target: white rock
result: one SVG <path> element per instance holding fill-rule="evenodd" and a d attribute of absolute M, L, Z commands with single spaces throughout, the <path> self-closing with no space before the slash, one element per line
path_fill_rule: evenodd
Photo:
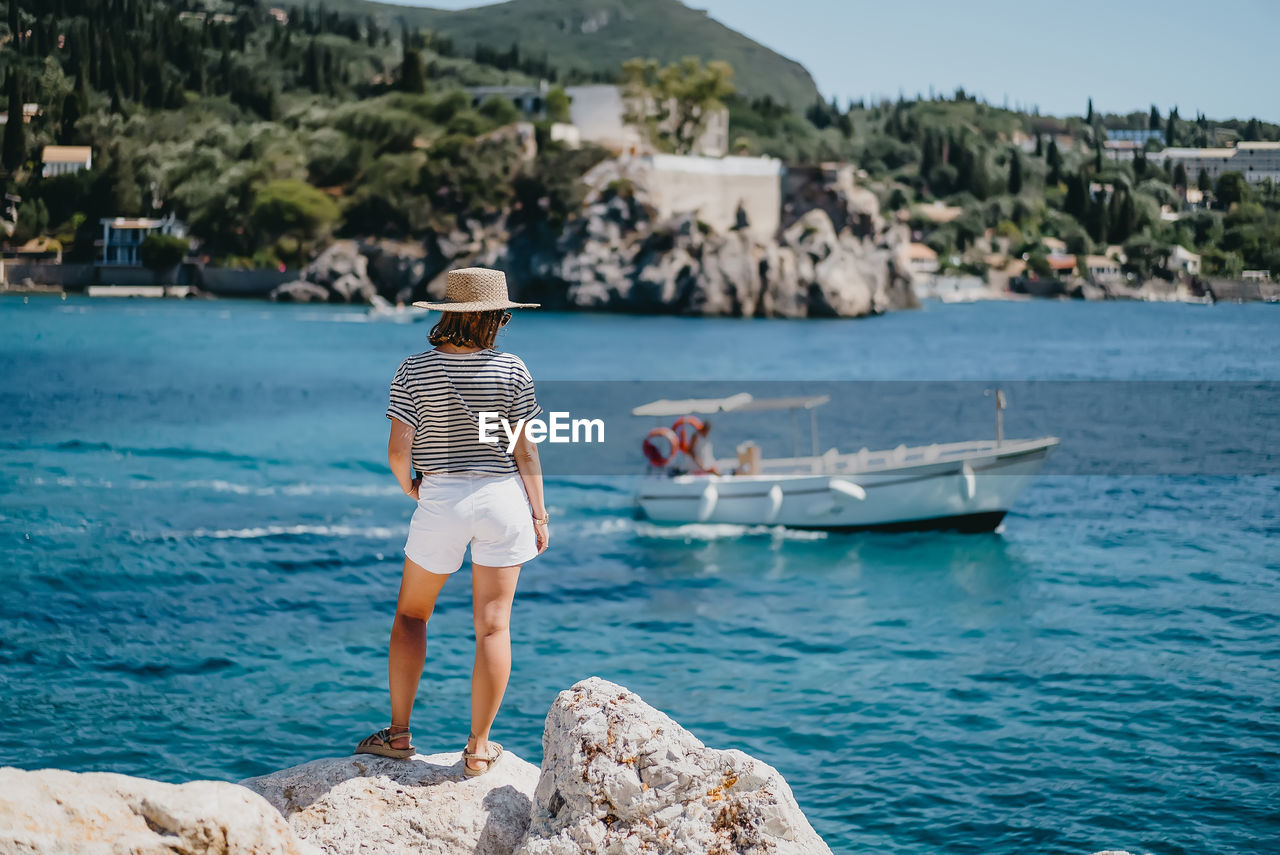
<path fill-rule="evenodd" d="M 213 781 L 197 781 L 178 785 L 110 773 L 77 773 L 54 769 L 31 771 L 0 767 L 0 853 L 128 853 L 132 855 L 305 855 L 314 851 L 301 843 L 276 810 L 259 796 L 235 784 Z"/>
<path fill-rule="evenodd" d="M 489 773 L 471 779 L 463 776 L 460 752 L 445 753 L 399 760 L 363 755 L 318 760 L 240 783 L 261 795 L 281 812 L 297 836 L 325 854 L 358 853 L 437 855 L 510 855 L 528 828 L 532 796 L 538 780 L 538 768 L 507 751 Z"/>
<path fill-rule="evenodd" d="M 583 852 L 620 853 L 677 853 L 691 855 L 718 852 L 812 855 L 831 852 L 798 808 L 788 784 L 774 768 L 741 752 L 709 749 L 681 726 L 622 687 L 594 676 L 559 694 L 548 715 L 543 736 L 543 766 L 534 797 L 531 825 L 519 855 L 578 855 Z"/>

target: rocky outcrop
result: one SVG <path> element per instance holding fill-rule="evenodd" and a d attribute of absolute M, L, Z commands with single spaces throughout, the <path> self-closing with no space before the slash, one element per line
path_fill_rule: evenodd
<path fill-rule="evenodd" d="M 278 809 L 297 836 L 323 853 L 377 853 L 381 855 L 508 855 L 524 838 L 529 823 L 532 795 L 538 779 L 538 768 L 507 751 L 490 773 L 474 778 L 464 777 L 459 751 L 446 754 L 418 755 L 405 762 L 366 755 L 320 760 L 241 782 Z"/>
<path fill-rule="evenodd" d="M 720 235 L 703 227 L 691 214 L 655 224 L 648 219 L 648 209 L 635 198 L 614 192 L 589 205 L 583 217 L 571 224 L 562 239 L 556 262 L 537 273 L 540 279 L 562 284 L 563 301 L 572 308 L 703 315 L 789 317 L 857 317 L 916 305 L 909 276 L 889 248 L 873 245 L 847 232 L 838 234 L 825 210 L 812 208 L 774 241 L 757 242 L 743 229 Z"/>
<path fill-rule="evenodd" d="M 224 782 L 198 781 L 177 785 L 111 773 L 76 773 L 59 770 L 28 771 L 0 767 L 0 853 L 128 853 L 136 855 L 304 855 L 314 850 L 300 842 L 279 813 L 264 799 L 243 787 Z"/>
<path fill-rule="evenodd" d="M 305 270 L 303 279 L 277 288 L 273 299 L 367 302 L 374 293 L 396 303 L 443 297 L 445 269 L 465 265 L 493 266 L 506 271 L 513 296 L 555 308 L 719 316 L 816 317 L 855 317 L 917 306 L 908 271 L 893 248 L 897 238 L 880 217 L 876 195 L 854 184 L 851 169 L 817 170 L 803 182 L 789 187 L 784 230 L 772 240 L 753 238 L 746 227 L 716 233 L 690 212 L 659 220 L 646 190 L 643 161 L 609 160 L 597 165 L 583 179 L 588 189 L 581 212 L 557 231 L 544 222 L 516 222 L 504 217 L 430 236 L 423 244 L 381 241 L 359 245 L 346 240 L 333 245 Z"/>
<path fill-rule="evenodd" d="M 300 280 L 282 285 L 271 292 L 269 299 L 304 302 L 319 301 L 357 303 L 368 303 L 378 291 L 369 276 L 369 261 L 354 241 L 342 240 L 330 245 L 310 264 L 306 267 Z"/>
<path fill-rule="evenodd" d="M 770 853 L 774 855 L 817 855 L 831 852 L 801 813 L 786 782 L 774 768 L 741 752 L 708 748 L 681 726 L 621 686 L 592 677 L 559 694 L 547 718 L 543 739 L 543 767 L 535 794 L 532 821 L 519 855 L 578 855 L 585 852 L 621 855 L 644 852 L 707 855 L 714 853 Z"/>

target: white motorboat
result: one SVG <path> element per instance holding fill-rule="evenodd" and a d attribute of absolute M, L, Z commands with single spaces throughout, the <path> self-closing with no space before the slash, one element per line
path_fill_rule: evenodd
<path fill-rule="evenodd" d="M 995 439 L 845 453 L 833 448 L 818 455 L 815 409 L 829 401 L 827 395 L 759 400 L 746 393 L 720 399 L 661 400 L 632 409 L 632 415 L 662 417 L 784 409 L 809 411 L 813 452 L 810 456 L 763 458 L 749 442 L 738 448 L 738 458 L 714 461 L 721 474 L 688 473 L 661 466 L 643 480 L 634 501 L 639 515 L 658 523 L 720 523 L 834 530 L 951 530 L 965 532 L 993 532 L 1058 444 L 1058 438 L 1004 439 L 1002 427 L 1003 394 L 996 390 L 997 435 Z"/>
<path fill-rule="evenodd" d="M 370 304 L 365 315 L 371 320 L 375 320 L 399 322 L 411 322 L 424 319 L 429 315 L 427 311 L 408 306 L 394 304 L 379 295 L 375 294 L 370 298 Z"/>

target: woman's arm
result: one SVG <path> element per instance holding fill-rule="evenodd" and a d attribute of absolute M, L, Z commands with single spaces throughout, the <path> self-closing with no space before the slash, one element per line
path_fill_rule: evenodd
<path fill-rule="evenodd" d="M 393 417 L 388 444 L 388 459 L 391 470 L 405 493 L 417 500 L 421 476 L 416 478 L 412 477 L 411 462 L 411 453 L 414 434 L 414 430 L 411 426 Z"/>
<path fill-rule="evenodd" d="M 549 525 L 545 522 L 537 522 L 541 518 L 547 518 L 547 511 L 545 505 L 541 468 L 537 445 L 527 438 L 526 432 L 522 430 L 519 435 L 513 453 L 535 520 L 535 530 L 537 547 L 540 555 L 547 548 L 549 541 Z"/>

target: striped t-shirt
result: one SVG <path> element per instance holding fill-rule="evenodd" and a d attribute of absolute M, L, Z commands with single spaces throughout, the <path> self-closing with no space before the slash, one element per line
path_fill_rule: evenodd
<path fill-rule="evenodd" d="M 489 435 L 499 437 L 497 445 L 479 442 L 479 419 L 482 412 L 496 413 L 508 420 L 513 431 L 518 420 L 534 418 L 543 412 L 535 397 L 533 380 L 520 357 L 490 348 L 470 353 L 455 354 L 431 350 L 408 357 L 399 367 L 390 386 L 390 400 L 386 415 L 415 428 L 410 462 L 418 473 L 474 473 L 507 474 L 519 471 L 512 456 L 506 452 L 509 441 L 500 423 L 489 417 Z"/>

